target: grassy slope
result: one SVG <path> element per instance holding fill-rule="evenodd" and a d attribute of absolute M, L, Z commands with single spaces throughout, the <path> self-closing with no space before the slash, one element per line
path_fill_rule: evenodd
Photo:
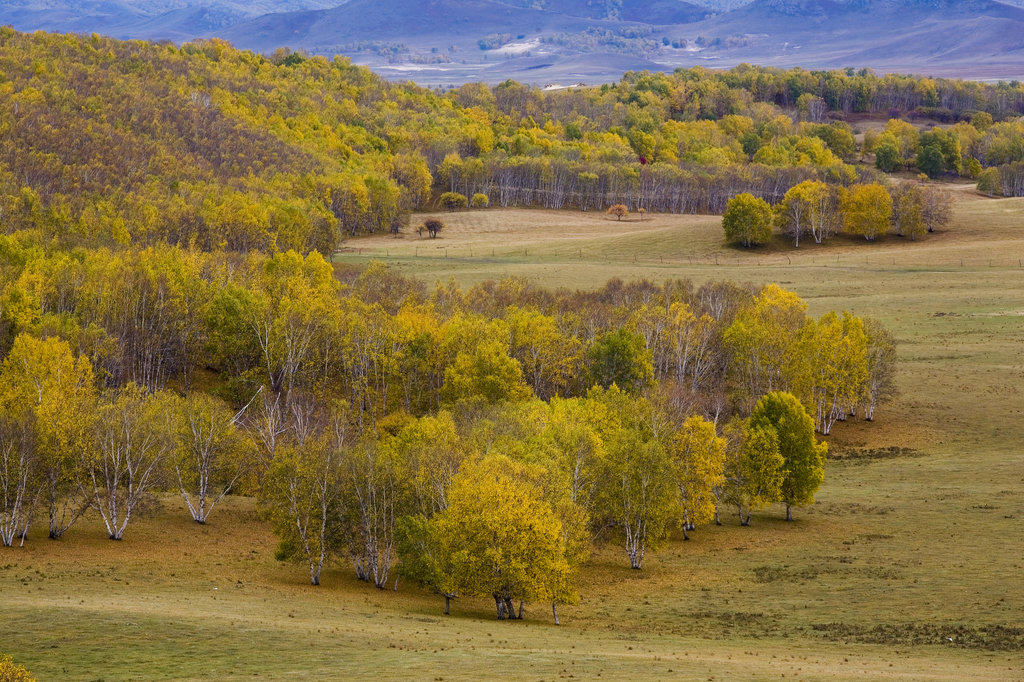
<path fill-rule="evenodd" d="M 543 605 L 529 605 L 524 623 L 497 623 L 485 601 L 459 600 L 450 619 L 441 616 L 443 600 L 405 585 L 397 593 L 377 591 L 355 580 L 344 564 L 326 573 L 321 589 L 307 587 L 302 567 L 273 562 L 273 539 L 245 499 L 233 500 L 204 528 L 190 524 L 178 500 L 167 498 L 162 512 L 131 527 L 123 543 L 108 542 L 95 519 L 86 519 L 59 543 L 34 538 L 24 550 L 0 549 L 0 646 L 47 680 L 225 679 L 258 676 L 276 679 L 332 679 L 374 675 L 400 679 L 472 679 L 502 671 L 520 678 L 685 679 L 1024 679 L 1024 635 L 1005 632 L 1002 641 L 1011 651 L 990 651 L 978 645 L 988 624 L 1024 627 L 1024 587 L 1018 578 L 1024 559 L 1021 411 L 1024 406 L 1024 270 L 1024 200 L 982 200 L 965 192 L 952 230 L 909 245 L 891 238 L 875 245 L 844 241 L 794 252 L 778 244 L 757 254 L 721 246 L 717 218 L 656 216 L 645 224 L 604 222 L 601 216 L 539 211 L 490 211 L 455 215 L 439 241 L 381 238 L 353 241 L 343 259 L 364 261 L 378 251 L 404 272 L 470 282 L 514 272 L 549 286 L 592 287 L 611 276 L 776 281 L 804 296 L 815 313 L 841 307 L 883 318 L 901 339 L 903 397 L 873 424 L 853 422 L 836 426 L 832 450 L 854 456 L 832 463 L 817 504 L 786 525 L 778 508 L 755 515 L 753 528 L 740 528 L 730 516 L 723 527 L 700 528 L 691 542 L 672 541 L 635 572 L 613 546 L 599 551 L 584 575 L 581 606 L 562 608 L 563 626 L 556 629 Z M 862 629 L 880 624 L 897 626 L 863 644 Z M 891 446 L 909 448 L 888 459 L 865 456 Z M 811 627 L 830 623 L 850 626 L 830 634 Z"/>

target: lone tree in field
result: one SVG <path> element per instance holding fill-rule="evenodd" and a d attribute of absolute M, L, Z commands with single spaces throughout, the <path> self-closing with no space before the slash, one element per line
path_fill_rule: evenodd
<path fill-rule="evenodd" d="M 742 193 L 730 199 L 723 217 L 723 227 L 727 241 L 740 241 L 745 248 L 765 243 L 771 239 L 772 231 L 773 212 L 771 207 L 767 202 L 748 193 Z"/>
<path fill-rule="evenodd" d="M 480 193 L 475 193 L 472 198 L 472 207 L 480 209 L 489 207 L 489 198 L 486 194 Z"/>
<path fill-rule="evenodd" d="M 467 207 L 468 203 L 467 197 L 459 193 L 453 192 L 444 192 L 439 198 L 438 202 L 440 206 L 451 212 Z"/>
<path fill-rule="evenodd" d="M 751 429 L 773 430 L 776 435 L 779 453 L 784 461 L 784 475 L 780 489 L 780 498 L 786 505 L 786 521 L 792 521 L 792 507 L 813 504 L 814 494 L 823 482 L 827 443 L 818 443 L 814 436 L 814 421 L 797 398 L 788 392 L 774 392 L 764 395 L 758 402 L 750 418 Z"/>
<path fill-rule="evenodd" d="M 617 220 L 621 221 L 622 218 L 628 216 L 628 210 L 626 206 L 621 204 L 617 204 L 612 206 L 607 210 L 606 214 L 616 216 Z"/>
<path fill-rule="evenodd" d="M 425 229 L 431 239 L 436 238 L 437 234 L 445 227 L 443 221 L 435 217 L 428 217 L 424 222 L 421 229 Z"/>

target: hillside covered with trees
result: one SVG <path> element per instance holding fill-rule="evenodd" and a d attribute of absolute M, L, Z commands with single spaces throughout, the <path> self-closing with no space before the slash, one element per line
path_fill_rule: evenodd
<path fill-rule="evenodd" d="M 427 207 L 440 191 L 488 195 L 492 205 L 598 209 L 621 203 L 631 210 L 722 213 L 731 196 L 746 191 L 775 204 L 800 181 L 821 181 L 839 187 L 878 179 L 874 169 L 852 163 L 875 147 L 872 139 L 859 146 L 843 115 L 858 112 L 918 113 L 957 122 L 934 142 L 941 154 L 918 158 L 919 139 L 903 130 L 877 141 L 886 169 L 920 167 L 931 173 L 974 173 L 991 166 L 1003 174 L 996 191 L 1014 193 L 1024 156 L 1019 115 L 1024 107 L 1024 86 L 855 73 L 792 71 L 744 67 L 716 73 L 699 67 L 666 74 L 629 73 L 618 86 L 546 93 L 510 81 L 497 86 L 469 85 L 446 92 L 386 81 L 344 59 L 309 58 L 283 50 L 268 58 L 215 41 L 173 45 L 43 33 L 28 35 L 0 29 L 0 132 L 0 216 L 6 231 L 35 230 L 66 245 L 193 245 L 202 250 L 331 252 L 342 236 L 402 229 L 409 211 Z"/>

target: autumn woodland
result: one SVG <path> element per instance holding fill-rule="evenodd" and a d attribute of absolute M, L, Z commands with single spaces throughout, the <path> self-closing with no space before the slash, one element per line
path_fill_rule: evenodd
<path fill-rule="evenodd" d="M 1014 549 L 995 551 L 1020 507 L 1014 417 L 1019 420 L 1021 220 L 1024 192 L 1024 86 L 843 70 L 681 68 L 670 74 L 628 73 L 616 84 L 549 92 L 511 81 L 443 89 L 383 80 L 363 66 L 284 50 L 262 56 L 213 39 L 179 45 L 70 34 L 19 33 L 5 26 L 0 33 L 0 613 L 1 680 L 30 679 L 21 662 L 45 679 L 226 679 L 259 673 L 324 679 L 415 671 L 471 679 L 507 656 L 547 677 L 593 676 L 730 674 L 748 680 L 815 655 L 813 679 L 874 677 L 902 650 L 904 672 L 928 668 L 937 679 L 988 679 L 993 655 L 1013 680 L 1024 641 L 1019 617 L 1001 610 Z M 978 522 L 971 552 L 1000 556 L 965 589 L 978 603 L 959 615 L 937 604 L 971 556 L 938 554 L 950 521 L 999 509 Z M 111 647 L 134 646 L 128 670 L 101 659 L 88 620 L 103 624 Z M 203 636 L 202 611 L 243 653 Z M 213 673 L 174 659 L 208 653 Z M 885 615 L 884 600 L 893 598 L 910 616 Z"/>

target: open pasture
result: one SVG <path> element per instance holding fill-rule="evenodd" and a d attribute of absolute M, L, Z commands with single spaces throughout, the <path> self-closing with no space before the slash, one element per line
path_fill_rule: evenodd
<path fill-rule="evenodd" d="M 843 680 L 1024 680 L 1024 427 L 1024 267 L 1024 200 L 990 200 L 958 188 L 960 200 L 950 230 L 911 243 L 890 236 L 874 245 L 841 237 L 824 246 L 803 243 L 798 251 L 780 242 L 756 251 L 723 246 L 718 217 L 661 215 L 624 223 L 591 213 L 491 209 L 443 216 L 449 225 L 435 241 L 411 234 L 350 240 L 338 260 L 359 263 L 377 257 L 407 275 L 472 282 L 516 274 L 548 287 L 593 288 L 611 277 L 776 282 L 807 300 L 814 314 L 843 308 L 882 319 L 899 338 L 901 397 L 871 424 L 857 421 L 837 425 L 829 439 L 832 455 L 818 502 L 787 525 L 780 507 L 755 513 L 752 527 L 742 529 L 726 509 L 723 527 L 700 527 L 689 543 L 674 538 L 633 572 L 620 549 L 603 546 L 582 572 L 580 605 L 560 608 L 563 626 L 553 626 L 548 606 L 528 605 L 525 621 L 497 622 L 488 601 L 459 599 L 444 618 L 443 599 L 401 582 L 397 593 L 356 581 L 349 566 L 337 561 L 314 589 L 302 567 L 273 560 L 274 538 L 247 499 L 231 499 L 204 528 L 191 523 L 178 498 L 167 496 L 155 516 L 132 523 L 122 543 L 109 542 L 96 517 L 88 516 L 57 543 L 34 534 L 24 549 L 0 549 L 0 647 L 45 680 L 349 679 L 374 675 L 387 679 L 448 680 L 510 675 L 518 679 Z"/>

